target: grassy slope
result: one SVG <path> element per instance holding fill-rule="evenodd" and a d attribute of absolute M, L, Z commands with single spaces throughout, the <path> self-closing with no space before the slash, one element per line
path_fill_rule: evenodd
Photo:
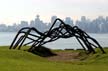
<path fill-rule="evenodd" d="M 107 54 L 103 54 L 99 53 L 92 55 L 92 54 L 88 56 L 83 55 L 81 58 L 81 59 L 86 58 L 86 60 L 70 62 L 54 62 L 48 61 L 44 58 L 40 57 L 36 55 L 34 55 L 28 52 L 20 50 L 9 50 L 8 47 L 2 47 L 4 46 L 0 47 L 0 71 L 108 71 L 108 52 Z M 108 49 L 104 49 L 106 50 L 107 53 L 108 51 Z"/>

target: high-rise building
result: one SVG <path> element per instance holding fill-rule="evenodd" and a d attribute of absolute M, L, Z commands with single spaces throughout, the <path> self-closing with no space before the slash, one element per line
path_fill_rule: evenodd
<path fill-rule="evenodd" d="M 84 16 L 82 16 L 81 19 L 82 22 L 86 21 L 86 17 Z"/>
<path fill-rule="evenodd" d="M 70 25 L 73 26 L 73 21 L 70 17 L 66 17 L 65 19 L 65 23 Z"/>
<path fill-rule="evenodd" d="M 52 25 L 57 18 L 57 16 L 52 16 L 51 19 L 51 23 Z"/>
<path fill-rule="evenodd" d="M 42 32 L 45 30 L 45 26 L 47 26 L 43 23 L 44 22 L 40 20 L 40 16 L 38 15 L 37 15 L 34 22 L 34 27 L 38 30 Z M 33 22 L 32 21 L 32 23 L 33 23 Z"/>
<path fill-rule="evenodd" d="M 26 21 L 21 21 L 21 22 L 20 26 L 23 27 L 28 27 L 28 22 Z"/>
<path fill-rule="evenodd" d="M 106 23 L 108 23 L 108 17 L 107 15 L 105 21 L 106 19 Z"/>
<path fill-rule="evenodd" d="M 35 26 L 35 22 L 36 21 L 32 20 L 30 22 L 30 27 L 34 27 Z"/>

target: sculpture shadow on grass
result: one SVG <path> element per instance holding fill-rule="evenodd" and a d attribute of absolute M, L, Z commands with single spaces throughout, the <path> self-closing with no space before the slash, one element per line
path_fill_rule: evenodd
<path fill-rule="evenodd" d="M 37 47 L 32 50 L 33 51 L 29 50 L 27 51 L 30 52 L 34 54 L 38 55 L 42 57 L 45 57 L 56 56 L 57 54 L 51 51 L 52 50 L 44 46 L 39 46 L 41 47 Z"/>

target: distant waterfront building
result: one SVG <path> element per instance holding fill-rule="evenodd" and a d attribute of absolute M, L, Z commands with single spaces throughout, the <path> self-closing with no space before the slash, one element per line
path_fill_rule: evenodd
<path fill-rule="evenodd" d="M 84 22 L 86 21 L 86 17 L 85 16 L 81 16 L 81 21 Z"/>
<path fill-rule="evenodd" d="M 35 26 L 35 22 L 36 21 L 32 20 L 30 22 L 30 27 L 34 27 Z"/>
<path fill-rule="evenodd" d="M 71 25 L 72 27 L 73 25 L 73 21 L 70 17 L 66 17 L 64 22 L 67 24 Z"/>
<path fill-rule="evenodd" d="M 104 20 L 103 16 L 99 16 L 97 19 L 99 20 L 97 21 L 101 23 L 98 24 L 102 23 L 105 23 L 105 18 Z"/>
<path fill-rule="evenodd" d="M 37 14 L 34 22 L 34 27 L 38 29 L 39 30 L 41 28 L 40 23 L 40 16 L 38 15 Z"/>
<path fill-rule="evenodd" d="M 108 16 L 106 16 L 106 19 L 105 19 L 108 24 Z"/>
<path fill-rule="evenodd" d="M 38 15 L 37 15 L 34 22 L 32 20 L 32 23 L 34 23 L 34 27 L 40 31 L 42 32 L 45 31 L 46 27 L 46 24 L 42 22 L 44 21 L 40 20 L 40 16 Z"/>
<path fill-rule="evenodd" d="M 75 26 L 78 26 L 80 22 L 81 21 L 77 20 L 75 22 Z"/>
<path fill-rule="evenodd" d="M 29 26 L 27 21 L 21 21 L 21 22 L 20 26 L 23 27 L 28 27 Z"/>
<path fill-rule="evenodd" d="M 39 23 L 40 21 L 40 17 L 41 16 L 37 15 L 36 14 L 35 23 Z"/>
<path fill-rule="evenodd" d="M 76 22 L 78 27 L 82 29 L 83 30 L 87 29 L 86 28 L 87 23 L 86 18 L 85 16 L 81 16 L 81 20 Z"/>
<path fill-rule="evenodd" d="M 57 18 L 57 16 L 52 16 L 51 19 L 51 23 L 52 25 Z"/>
<path fill-rule="evenodd" d="M 107 31 L 108 34 L 108 17 L 107 15 L 105 21 L 106 19 L 106 24 L 105 22 L 106 26 L 105 24 Z"/>
<path fill-rule="evenodd" d="M 7 26 L 4 24 L 0 24 L 0 32 L 4 32 L 7 31 Z"/>
<path fill-rule="evenodd" d="M 17 24 L 15 22 L 12 26 L 14 32 L 19 31 L 19 28 Z"/>

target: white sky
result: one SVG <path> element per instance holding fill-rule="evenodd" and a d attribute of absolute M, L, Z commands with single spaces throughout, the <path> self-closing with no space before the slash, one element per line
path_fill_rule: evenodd
<path fill-rule="evenodd" d="M 55 15 L 63 19 L 68 16 L 72 18 L 73 19 L 77 19 L 78 17 L 78 19 L 82 16 L 86 16 L 92 19 L 92 18 L 96 18 L 96 17 L 101 15 L 102 16 L 108 16 L 108 0 L 0 0 L 0 21 L 1 25 L 3 23 L 9 25 L 7 24 L 12 24 L 16 22 L 17 23 L 21 21 L 22 20 L 30 21 L 30 20 L 34 19 L 37 14 L 39 14 L 41 19 L 46 22 L 50 22 L 50 20 L 51 16 Z"/>

